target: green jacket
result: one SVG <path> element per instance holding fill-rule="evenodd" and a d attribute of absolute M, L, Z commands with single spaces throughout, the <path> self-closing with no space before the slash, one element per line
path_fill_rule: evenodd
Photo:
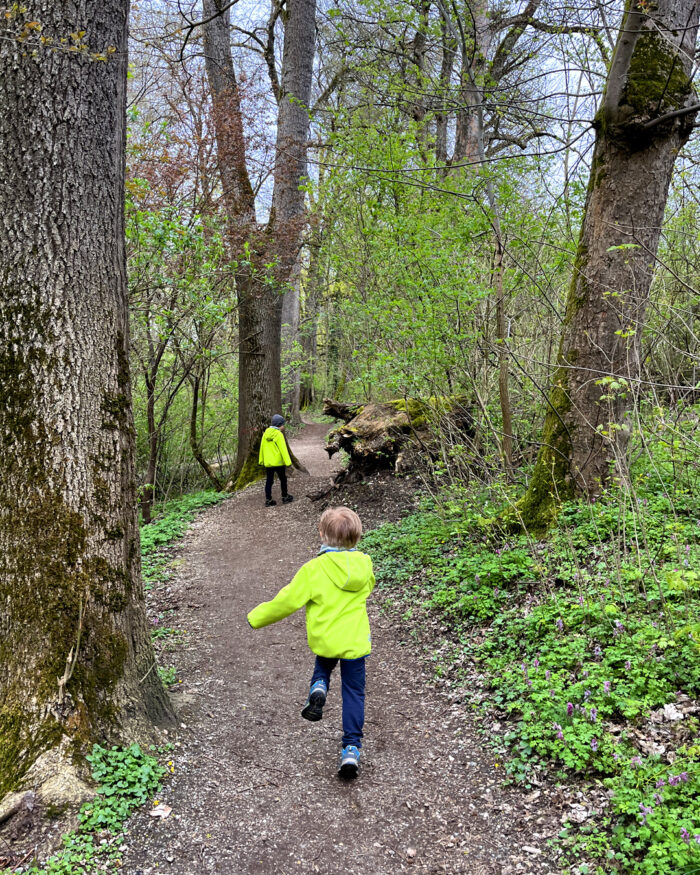
<path fill-rule="evenodd" d="M 369 555 L 354 550 L 326 551 L 303 565 L 288 585 L 282 588 L 272 600 L 259 605 L 248 614 L 248 621 L 253 628 L 261 628 L 284 618 L 305 606 L 308 645 L 314 654 L 330 658 L 356 659 L 371 652 L 371 640 L 366 601 L 376 583 Z"/>
<path fill-rule="evenodd" d="M 287 447 L 285 438 L 282 432 L 277 428 L 269 426 L 262 435 L 259 456 L 259 464 L 265 467 L 274 467 L 289 466 L 292 464 Z"/>

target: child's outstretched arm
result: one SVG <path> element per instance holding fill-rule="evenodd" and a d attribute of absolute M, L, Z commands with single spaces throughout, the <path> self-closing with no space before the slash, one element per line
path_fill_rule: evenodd
<path fill-rule="evenodd" d="M 282 588 L 272 600 L 260 604 L 249 613 L 247 618 L 250 625 L 254 628 L 261 628 L 278 621 L 290 615 L 305 605 L 310 599 L 310 585 L 308 571 L 302 566 L 289 584 Z"/>

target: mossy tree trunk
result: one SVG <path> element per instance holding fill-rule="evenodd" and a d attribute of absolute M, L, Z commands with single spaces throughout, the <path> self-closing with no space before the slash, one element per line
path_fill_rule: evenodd
<path fill-rule="evenodd" d="M 30 0 L 5 19 L 0 48 L 0 238 L 0 628 L 0 795 L 17 785 L 42 752 L 60 746 L 74 754 L 95 740 L 149 736 L 155 723 L 171 719 L 169 702 L 155 670 L 142 589 L 134 475 L 134 445 L 128 360 L 128 323 L 123 217 L 127 0 L 76 0 L 72 4 Z M 37 22 L 45 39 L 69 39 L 76 51 L 41 47 Z"/>
<path fill-rule="evenodd" d="M 281 79 L 272 78 L 272 88 L 278 103 L 274 183 L 270 216 L 266 226 L 256 224 L 255 203 L 247 169 L 240 99 L 230 47 L 230 14 L 223 0 L 203 0 L 206 71 L 212 93 L 219 168 L 226 201 L 229 234 L 238 266 L 236 274 L 239 324 L 239 401 L 237 458 L 232 486 L 240 489 L 262 474 L 257 460 L 261 435 L 271 416 L 282 409 L 281 370 L 282 305 L 295 267 L 306 222 L 303 186 L 307 173 L 306 156 L 313 61 L 315 50 L 315 0 L 288 0 L 286 5 Z"/>
<path fill-rule="evenodd" d="M 630 431 L 628 413 L 640 383 L 640 344 L 654 264 L 675 158 L 692 131 L 698 101 L 690 79 L 700 5 L 696 0 L 660 0 L 656 3 L 628 0 L 600 108 L 595 118 L 596 138 L 583 222 L 567 303 L 556 371 L 552 380 L 542 443 L 528 491 L 518 505 L 520 521 L 535 531 L 549 525 L 561 500 L 576 496 L 595 497 L 614 476 L 625 473 L 626 446 Z"/>

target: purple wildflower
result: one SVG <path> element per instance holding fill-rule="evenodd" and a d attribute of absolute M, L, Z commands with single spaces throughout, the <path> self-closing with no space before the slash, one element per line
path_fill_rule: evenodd
<path fill-rule="evenodd" d="M 625 664 L 625 668 L 627 671 L 631 670 L 631 664 L 630 660 L 626 660 Z"/>
<path fill-rule="evenodd" d="M 660 778 L 656 783 L 656 788 L 660 788 L 664 786 L 665 786 L 665 780 L 662 778 Z"/>
<path fill-rule="evenodd" d="M 564 740 L 563 731 L 561 725 L 557 723 L 554 723 L 553 726 L 557 731 L 557 736 L 556 734 L 557 739 L 562 740 Z"/>
<path fill-rule="evenodd" d="M 690 835 L 688 831 L 683 827 L 680 831 L 680 836 L 683 841 L 687 844 L 689 845 L 690 843 Z"/>
<path fill-rule="evenodd" d="M 578 601 L 581 606 L 585 605 L 584 604 L 584 598 L 583 596 L 579 596 Z"/>
<path fill-rule="evenodd" d="M 605 681 L 604 684 L 604 692 L 608 695 L 611 691 L 611 682 L 609 681 Z"/>
<path fill-rule="evenodd" d="M 586 690 L 584 693 L 584 699 L 587 700 L 590 698 L 592 694 L 590 690 Z"/>
<path fill-rule="evenodd" d="M 688 773 L 684 771 L 685 772 L 680 773 L 679 777 L 682 782 L 686 783 L 689 779 Z"/>
<path fill-rule="evenodd" d="M 596 708 L 592 708 L 590 712 L 590 718 L 591 722 L 596 722 L 597 718 L 597 710 Z"/>
<path fill-rule="evenodd" d="M 661 805 L 663 802 L 663 798 L 659 793 L 655 793 L 653 797 L 657 805 Z"/>
<path fill-rule="evenodd" d="M 613 635 L 618 636 L 624 632 L 625 628 L 621 621 L 617 620 L 615 622 L 615 627 L 613 630 Z"/>
<path fill-rule="evenodd" d="M 549 680 L 551 676 L 551 672 L 548 668 L 545 672 L 545 676 L 547 680 Z"/>
<path fill-rule="evenodd" d="M 602 650 L 599 644 L 596 644 L 594 651 L 596 658 L 601 658 L 602 656 Z"/>
<path fill-rule="evenodd" d="M 642 803 L 639 804 L 641 815 L 643 825 L 646 824 L 646 820 L 647 816 L 653 812 L 653 806 L 646 806 Z"/>
<path fill-rule="evenodd" d="M 550 696 L 552 699 L 556 698 L 556 693 L 554 689 L 550 689 Z"/>
<path fill-rule="evenodd" d="M 593 738 L 590 744 L 591 748 L 594 752 L 597 751 L 598 747 L 598 742 L 596 738 Z"/>
<path fill-rule="evenodd" d="M 563 631 L 563 620 L 559 617 L 556 622 L 556 626 L 559 631 Z"/>
<path fill-rule="evenodd" d="M 630 762 L 630 766 L 634 768 L 636 768 L 640 766 L 642 761 L 640 756 L 635 756 L 631 758 Z"/>
<path fill-rule="evenodd" d="M 535 659 L 533 662 L 533 667 L 537 668 L 540 664 L 540 662 L 539 658 L 535 658 Z"/>
<path fill-rule="evenodd" d="M 680 775 L 676 776 L 673 775 L 669 776 L 668 781 L 669 786 L 677 786 L 681 781 Z"/>
<path fill-rule="evenodd" d="M 573 715 L 574 707 L 572 703 L 568 701 L 566 708 L 567 712 L 567 715 L 570 719 Z"/>
<path fill-rule="evenodd" d="M 585 670 L 582 672 L 582 676 L 586 679 L 589 675 L 589 670 Z"/>

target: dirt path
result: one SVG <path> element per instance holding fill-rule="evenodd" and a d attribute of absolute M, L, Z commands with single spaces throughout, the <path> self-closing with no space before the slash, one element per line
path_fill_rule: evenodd
<path fill-rule="evenodd" d="M 375 607 L 371 612 L 374 650 L 367 667 L 367 720 L 360 778 L 349 784 L 335 777 L 341 736 L 339 683 L 332 686 L 322 722 L 312 725 L 300 717 L 314 660 L 306 647 L 303 612 L 261 631 L 250 630 L 245 613 L 258 602 L 273 595 L 317 549 L 318 508 L 302 496 L 331 471 L 321 443 L 328 426 L 309 424 L 291 445 L 314 479 L 295 475 L 289 487 L 299 498 L 290 505 L 264 509 L 261 486 L 255 486 L 201 515 L 184 541 L 180 572 L 159 597 L 163 606 L 177 609 L 162 622 L 187 630 L 187 645 L 172 656 L 183 682 L 175 697 L 184 727 L 173 755 L 174 773 L 160 798 L 174 810 L 163 822 L 141 812 L 132 822 L 123 867 L 130 875 L 211 873 L 277 875 L 297 872 L 378 875 L 400 872 L 506 875 L 517 872 L 554 873 L 545 838 L 556 826 L 553 814 L 525 805 L 522 794 L 500 788 L 500 773 L 469 720 L 466 707 L 435 688 L 410 635 Z"/>

